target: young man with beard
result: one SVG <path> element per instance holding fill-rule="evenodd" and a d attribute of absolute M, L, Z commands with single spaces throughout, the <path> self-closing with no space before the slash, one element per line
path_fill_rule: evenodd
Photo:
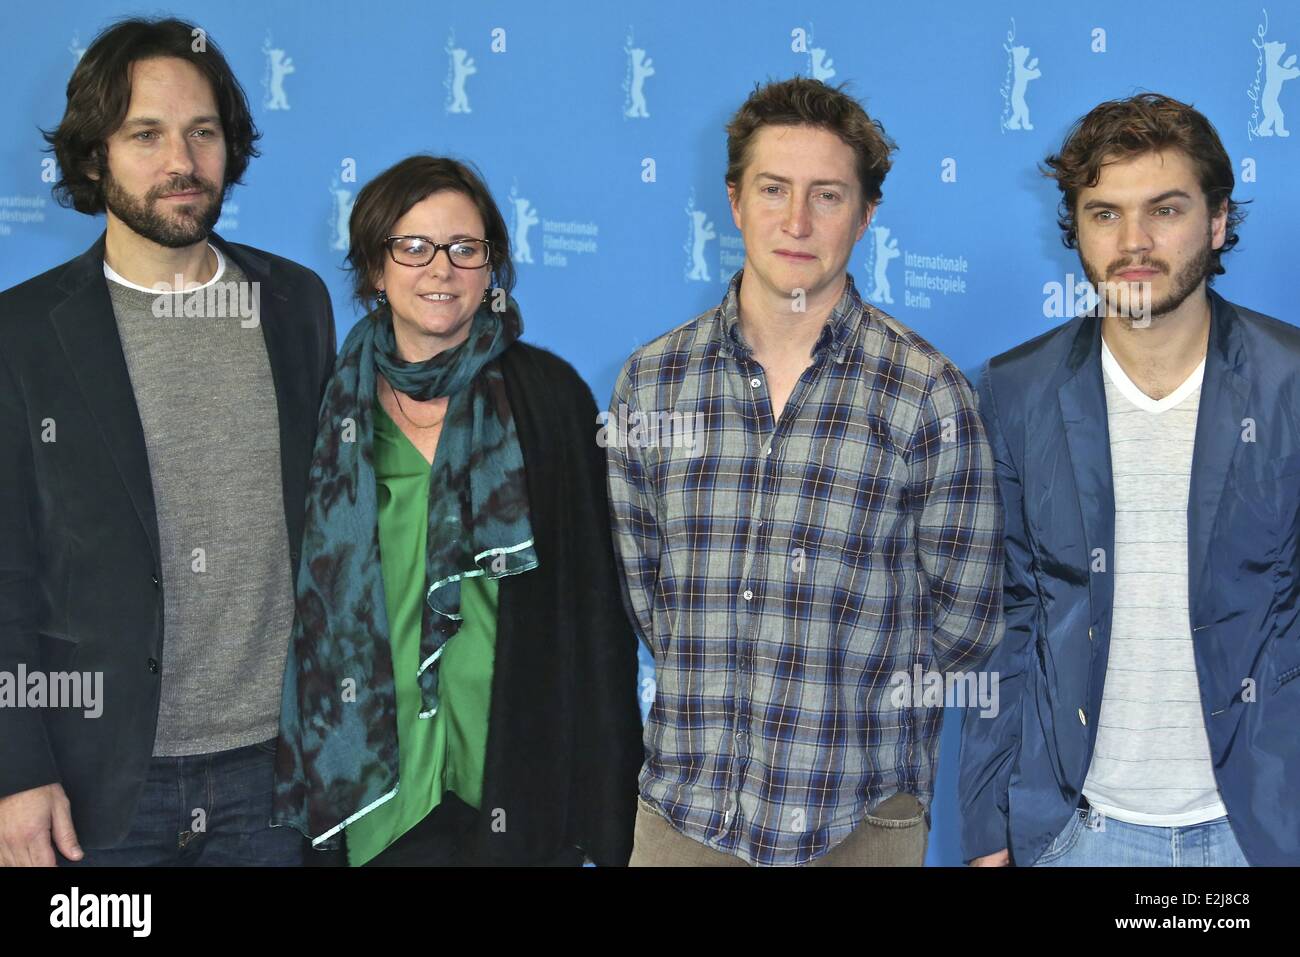
<path fill-rule="evenodd" d="M 922 669 L 951 672 L 985 657 L 1000 631 L 1001 524 L 992 461 L 969 385 L 956 367 L 921 337 L 863 301 L 846 269 L 877 207 L 893 145 L 855 99 L 818 81 L 799 78 L 758 88 L 728 125 L 727 189 L 746 255 L 720 306 L 642 347 L 626 364 L 615 388 L 612 419 L 692 422 L 690 443 L 635 428 L 608 449 L 616 543 L 634 623 L 655 654 L 658 690 L 647 722 L 632 865 L 922 865 L 942 708 L 898 704 L 896 676 Z"/>
<path fill-rule="evenodd" d="M 1006 516 L 1005 637 L 985 667 L 1000 677 L 1001 710 L 995 718 L 966 715 L 961 764 L 964 857 L 977 865 L 1296 865 L 1300 857 L 1300 616 L 1300 329 L 1228 302 L 1208 287 L 1238 236 L 1232 163 L 1211 123 L 1191 107 L 1156 93 L 1100 104 L 1079 122 L 1047 164 L 1062 193 L 1060 225 L 1094 285 L 1102 288 L 1101 307 L 989 361 L 980 388 L 980 407 L 996 459 Z"/>
<path fill-rule="evenodd" d="M 99 715 L 66 707 L 0 708 L 0 865 L 105 864 L 301 864 L 303 843 L 294 831 L 268 828 L 282 674 L 293 617 L 293 589 L 316 412 L 336 352 L 329 296 L 315 273 L 279 257 L 221 240 L 213 231 L 226 192 L 241 179 L 258 138 L 243 91 L 217 47 L 200 30 L 177 20 L 126 20 L 103 32 L 84 54 L 68 86 L 66 112 L 49 141 L 60 162 L 59 200 L 86 214 L 106 212 L 107 230 L 86 253 L 0 295 L 0 623 L 0 672 L 102 674 Z"/>

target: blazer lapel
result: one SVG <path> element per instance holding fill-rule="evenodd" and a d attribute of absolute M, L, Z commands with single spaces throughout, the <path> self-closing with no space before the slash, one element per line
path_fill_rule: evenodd
<path fill-rule="evenodd" d="M 103 235 L 85 254 L 70 263 L 59 283 L 69 295 L 51 310 L 50 319 L 86 405 L 103 436 L 153 550 L 155 565 L 160 561 L 156 512 L 143 430 L 103 270 L 105 240 Z"/>
<path fill-rule="evenodd" d="M 1241 434 L 1244 426 L 1251 386 L 1243 374 L 1244 352 L 1234 307 L 1211 290 L 1211 325 L 1197 421 L 1188 504 L 1188 553 L 1189 594 L 1194 610 L 1209 592 L 1203 586 L 1210 541 L 1227 475 L 1242 444 Z M 1193 624 L 1206 617 L 1193 613 Z"/>
<path fill-rule="evenodd" d="M 1089 317 L 1082 321 L 1067 363 L 1068 376 L 1057 391 L 1085 537 L 1091 614 L 1090 624 L 1109 625 L 1113 597 L 1114 497 L 1109 441 L 1107 409 L 1100 358 L 1100 319 Z M 1092 570 L 1101 558 L 1104 570 Z"/>
<path fill-rule="evenodd" d="M 306 454 L 309 462 L 315 434 L 315 419 L 303 416 L 301 409 L 310 409 L 313 417 L 316 411 L 315 379 L 303 366 L 300 355 L 295 354 L 294 329 L 285 319 L 290 303 L 282 284 L 271 275 L 271 262 L 248 247 L 234 247 L 213 232 L 209 239 L 228 259 L 233 260 L 258 292 L 255 300 L 259 327 L 262 333 L 275 391 L 277 421 L 280 435 L 281 474 L 287 527 L 291 549 L 291 561 L 296 573 L 303 520 L 301 504 L 306 495 L 306 463 L 299 461 L 294 451 L 307 435 Z"/>

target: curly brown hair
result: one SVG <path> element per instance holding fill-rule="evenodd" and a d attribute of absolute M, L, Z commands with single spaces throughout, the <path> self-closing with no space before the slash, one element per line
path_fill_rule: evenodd
<path fill-rule="evenodd" d="M 103 176 L 107 169 L 107 139 L 121 127 L 131 102 L 131 64 L 144 59 L 170 57 L 184 60 L 195 66 L 211 83 L 227 148 L 224 190 L 240 182 L 251 158 L 260 155 L 253 144 L 261 137 L 254 124 L 244 91 L 216 43 L 191 23 L 172 18 L 159 19 L 133 18 L 120 20 L 103 30 L 85 50 L 67 85 L 67 108 L 56 130 L 41 132 L 56 156 L 61 177 L 52 188 L 58 204 L 91 215 L 104 211 Z M 201 33 L 203 44 L 195 43 Z"/>
<path fill-rule="evenodd" d="M 1237 228 L 1245 214 L 1231 197 L 1235 182 L 1232 163 L 1211 121 L 1190 105 L 1158 93 L 1143 93 L 1127 98 L 1102 102 L 1074 124 L 1058 153 L 1047 157 L 1041 173 L 1055 180 L 1062 194 L 1057 217 L 1065 247 L 1077 248 L 1076 203 L 1080 190 L 1097 186 L 1104 165 L 1149 153 L 1175 149 L 1182 151 L 1193 165 L 1212 216 L 1227 204 L 1226 237 L 1221 249 L 1211 251 L 1210 278 L 1225 272 L 1220 258 L 1238 243 Z"/>
<path fill-rule="evenodd" d="M 865 206 L 879 203 L 882 197 L 881 186 L 891 166 L 890 153 L 898 149 L 879 121 L 871 119 L 858 101 L 846 93 L 847 84 L 831 87 L 818 80 L 802 77 L 757 86 L 726 126 L 728 163 L 725 179 L 727 185 L 738 189 L 745 169 L 750 159 L 751 144 L 758 130 L 765 126 L 813 126 L 832 132 L 854 151 L 858 176 L 863 192 Z"/>

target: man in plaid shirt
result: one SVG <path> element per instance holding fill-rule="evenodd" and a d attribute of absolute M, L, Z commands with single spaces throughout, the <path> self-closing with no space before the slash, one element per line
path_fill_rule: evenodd
<path fill-rule="evenodd" d="M 615 388 L 607 436 L 611 505 L 629 609 L 657 664 L 657 694 L 647 722 L 633 865 L 923 864 L 942 709 L 898 692 L 898 675 L 973 670 L 1001 636 L 1002 521 L 992 460 L 969 385 L 958 369 L 922 338 L 862 300 L 845 269 L 854 245 L 870 224 L 894 146 L 854 99 L 817 81 L 798 78 L 757 89 L 728 125 L 727 193 L 747 254 L 721 305 L 639 349 L 626 363 Z"/>

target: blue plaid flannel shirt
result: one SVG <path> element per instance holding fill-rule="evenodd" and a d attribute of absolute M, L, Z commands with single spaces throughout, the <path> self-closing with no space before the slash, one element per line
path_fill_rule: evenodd
<path fill-rule="evenodd" d="M 640 777 L 641 797 L 680 833 L 753 864 L 802 865 L 834 848 L 881 801 L 902 790 L 930 804 L 942 708 L 898 702 L 896 673 L 971 670 L 1002 637 L 1002 519 L 994 467 L 971 388 L 960 370 L 921 337 L 861 300 L 850 276 L 778 423 L 774 419 L 762 369 L 744 342 L 737 320 L 739 271 L 720 306 L 642 347 L 624 364 L 609 412 L 609 486 L 616 544 L 630 614 L 656 660 L 656 694 L 645 730 L 647 758 Z"/>

